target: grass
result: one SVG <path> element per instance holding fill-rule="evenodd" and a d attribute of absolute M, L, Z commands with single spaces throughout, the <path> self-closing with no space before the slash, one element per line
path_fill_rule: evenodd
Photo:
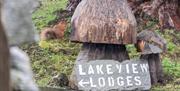
<path fill-rule="evenodd" d="M 56 74 L 64 73 L 68 75 L 71 73 L 73 65 L 77 55 L 80 45 L 69 42 L 69 40 L 65 39 L 61 40 L 57 40 L 45 41 L 41 41 L 38 43 L 33 44 L 29 45 L 23 45 L 23 49 L 26 50 L 32 60 L 32 64 L 33 70 L 35 73 L 35 78 L 38 85 L 43 86 L 47 86 L 52 79 L 52 77 L 58 75 Z M 33 22 L 34 22 L 38 32 L 40 33 L 44 27 L 50 27 L 53 25 L 49 25 L 49 23 L 57 19 L 58 16 L 57 16 L 55 12 L 59 10 L 64 9 L 66 6 L 67 0 L 42 0 L 41 2 L 41 6 L 33 15 Z M 67 32 L 68 30 L 70 28 L 67 28 Z"/>
<path fill-rule="evenodd" d="M 33 15 L 33 20 L 35 24 L 35 25 L 37 28 L 37 30 L 40 30 L 37 32 L 40 32 L 41 29 L 50 25 L 47 24 L 51 21 L 55 20 L 57 17 L 55 13 L 55 11 L 63 9 L 66 7 L 67 0 L 41 0 L 41 6 Z"/>
<path fill-rule="evenodd" d="M 70 75 L 71 72 L 76 58 L 80 49 L 81 44 L 72 43 L 68 40 L 68 36 L 61 40 L 41 41 L 37 42 L 39 43 L 35 43 L 28 45 L 23 45 L 22 47 L 29 55 L 32 61 L 32 65 L 35 76 L 36 82 L 41 86 L 45 86 L 49 85 L 52 80 L 53 77 L 61 73 L 66 73 L 64 74 Z M 166 75 L 167 75 L 174 78 L 172 79 L 175 79 L 165 86 L 156 86 L 152 88 L 152 91 L 175 91 L 180 88 L 180 86 L 176 85 L 174 85 L 174 81 L 180 78 L 180 62 L 179 64 L 180 58 L 180 45 L 178 41 L 180 41 L 180 33 L 176 33 L 175 34 L 173 30 L 167 30 L 163 33 L 157 32 L 160 34 L 167 40 L 168 52 L 162 55 L 163 64 L 163 68 Z M 40 33 L 43 28 L 45 27 L 52 26 L 48 24 L 57 19 L 57 16 L 54 12 L 58 11 L 56 10 L 64 9 L 66 5 L 67 1 L 68 0 L 44 0 L 42 1 L 42 5 L 33 15 L 33 20 L 37 29 L 38 32 Z M 135 47 L 132 45 L 128 45 L 127 48 L 131 58 L 138 57 Z M 151 27 L 155 24 L 157 24 L 153 21 L 151 21 L 147 27 Z M 70 27 L 68 27 L 66 31 L 67 32 L 69 33 L 70 29 Z"/>
<path fill-rule="evenodd" d="M 29 54 L 32 61 L 32 67 L 35 74 L 35 78 L 38 85 L 42 86 L 46 86 L 50 84 L 49 82 L 53 79 L 51 78 L 61 73 L 66 73 L 64 74 L 70 75 L 71 72 L 74 65 L 74 62 L 77 56 L 80 49 L 80 44 L 78 44 L 72 43 L 67 40 L 63 39 L 65 40 L 58 41 L 60 40 L 46 41 L 42 41 L 38 44 L 35 43 L 30 45 L 23 45 L 23 49 Z"/>

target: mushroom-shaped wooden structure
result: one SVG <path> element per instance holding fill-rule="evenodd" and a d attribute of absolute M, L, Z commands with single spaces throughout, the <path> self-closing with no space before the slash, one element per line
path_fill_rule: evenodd
<path fill-rule="evenodd" d="M 128 5 L 126 0 L 82 0 L 77 7 L 75 11 L 71 21 L 72 25 L 71 37 L 71 41 L 83 43 L 83 45 L 79 54 L 76 60 L 76 64 L 83 62 L 88 62 L 94 60 L 101 60 L 112 59 L 121 62 L 125 60 L 129 59 L 128 53 L 126 50 L 125 44 L 135 44 L 136 42 L 136 22 L 135 18 Z M 71 88 L 78 89 L 78 84 L 76 76 L 76 72 L 74 69 L 71 75 L 69 85 Z"/>
<path fill-rule="evenodd" d="M 160 53 L 164 52 L 165 50 L 166 52 L 166 40 L 164 39 L 159 35 L 154 32 L 155 31 L 149 30 L 145 30 L 141 32 L 137 35 L 137 47 L 138 51 L 142 52 L 141 53 L 141 55 L 140 59 L 144 59 L 148 61 L 150 73 L 152 86 L 153 85 L 154 85 L 158 83 L 164 83 L 163 78 L 163 71 L 160 57 Z"/>
<path fill-rule="evenodd" d="M 72 18 L 72 22 L 71 20 L 72 26 L 71 41 L 80 42 L 96 43 L 115 44 L 132 44 L 136 43 L 136 22 L 135 18 L 130 9 L 128 5 L 126 0 L 82 0 L 77 7 Z"/>

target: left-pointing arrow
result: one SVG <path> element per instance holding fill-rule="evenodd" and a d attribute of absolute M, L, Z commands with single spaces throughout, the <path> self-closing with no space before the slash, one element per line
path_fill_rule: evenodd
<path fill-rule="evenodd" d="M 80 80 L 78 84 L 82 87 L 86 87 L 83 85 L 87 84 L 90 84 L 90 82 L 85 82 L 82 78 L 81 82 Z"/>

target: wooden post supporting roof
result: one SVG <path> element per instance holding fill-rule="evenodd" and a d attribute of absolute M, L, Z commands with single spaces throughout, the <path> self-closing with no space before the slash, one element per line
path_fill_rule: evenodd
<path fill-rule="evenodd" d="M 0 91 L 10 91 L 10 81 L 9 76 L 10 72 L 8 71 L 10 71 L 9 66 L 9 53 L 8 44 L 6 38 L 5 33 L 3 29 L 3 27 L 0 19 Z M 0 14 L 1 16 L 1 12 Z"/>

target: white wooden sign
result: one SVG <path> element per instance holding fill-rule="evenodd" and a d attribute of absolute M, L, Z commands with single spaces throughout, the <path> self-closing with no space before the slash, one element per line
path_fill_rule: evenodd
<path fill-rule="evenodd" d="M 98 90 L 103 91 L 115 89 L 122 90 L 137 90 L 135 89 L 142 90 L 146 90 L 150 89 L 151 85 L 150 79 L 149 68 L 147 61 L 143 60 L 127 60 L 121 63 L 117 61 L 113 60 L 95 60 L 87 63 L 78 63 L 76 66 L 77 78 L 78 82 L 78 86 L 80 90 L 89 90 L 96 91 Z"/>

